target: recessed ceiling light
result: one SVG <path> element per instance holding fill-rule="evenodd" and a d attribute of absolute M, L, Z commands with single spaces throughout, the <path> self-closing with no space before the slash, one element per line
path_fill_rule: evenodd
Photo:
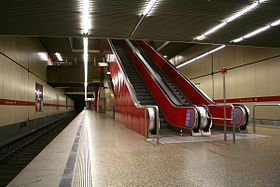
<path fill-rule="evenodd" d="M 142 14 L 144 15 L 142 16 L 146 16 L 150 11 L 154 5 L 157 0 L 151 0 L 145 9 Z"/>
<path fill-rule="evenodd" d="M 103 67 L 109 66 L 108 65 L 108 63 L 106 62 L 98 62 L 98 66 Z"/>
<path fill-rule="evenodd" d="M 58 61 L 63 61 L 62 57 L 60 53 L 56 52 L 55 55 L 57 57 Z"/>
<path fill-rule="evenodd" d="M 83 55 L 84 65 L 84 78 L 85 94 L 85 101 L 87 98 L 87 93 L 88 77 L 88 38 L 86 37 L 84 37 L 83 40 L 84 51 Z"/>
<path fill-rule="evenodd" d="M 83 34 L 88 34 L 89 30 L 89 0 L 83 0 L 82 20 L 83 26 Z"/>

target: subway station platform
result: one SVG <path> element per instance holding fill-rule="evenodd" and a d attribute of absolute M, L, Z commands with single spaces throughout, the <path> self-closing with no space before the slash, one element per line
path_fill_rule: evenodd
<path fill-rule="evenodd" d="M 257 127 L 259 138 L 238 138 L 235 145 L 230 140 L 226 142 L 214 136 L 215 141 L 193 141 L 177 143 L 178 142 L 168 143 L 162 141 L 160 145 L 156 146 L 145 140 L 144 138 L 108 116 L 87 110 L 84 110 L 11 182 L 8 186 L 81 186 L 280 186 L 280 128 L 263 126 Z M 252 134 L 251 123 L 249 129 L 249 134 Z"/>

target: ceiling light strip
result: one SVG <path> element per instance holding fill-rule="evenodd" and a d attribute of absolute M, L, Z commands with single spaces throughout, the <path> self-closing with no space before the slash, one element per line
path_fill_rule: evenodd
<path fill-rule="evenodd" d="M 83 51 L 84 69 L 84 79 L 85 97 L 85 102 L 87 99 L 87 95 L 88 77 L 88 42 L 89 24 L 89 0 L 83 0 L 82 21 L 83 25 L 83 33 L 84 37 L 83 38 L 83 47 L 84 47 Z"/>
<path fill-rule="evenodd" d="M 202 58 L 206 56 L 222 49 L 226 46 L 224 45 L 220 45 L 222 46 L 219 46 L 201 55 L 195 57 L 191 59 L 190 59 L 187 61 L 177 66 L 176 67 L 176 68 L 180 68 L 197 60 Z"/>
<path fill-rule="evenodd" d="M 142 14 L 144 16 L 146 16 L 150 11 L 154 5 L 157 0 L 151 0 L 147 6 L 144 10 Z"/>
<path fill-rule="evenodd" d="M 136 26 L 135 26 L 129 35 L 129 37 L 133 36 L 134 34 L 141 24 L 144 18 L 145 17 L 146 17 L 156 2 L 158 0 L 151 0 L 148 4 L 147 6 L 142 13 L 141 16 L 137 22 Z"/>
<path fill-rule="evenodd" d="M 89 0 L 83 0 L 83 9 L 82 16 L 83 30 L 83 34 L 88 34 L 89 30 Z"/>
<path fill-rule="evenodd" d="M 266 26 L 259 28 L 245 35 L 231 41 L 233 43 L 237 43 L 243 41 L 245 39 L 250 38 L 267 30 L 273 27 L 280 25 L 280 19 L 278 20 L 277 20 L 271 23 L 266 25 Z"/>
<path fill-rule="evenodd" d="M 217 31 L 229 23 L 237 19 L 247 13 L 253 10 L 259 6 L 259 5 L 268 0 L 259 0 L 257 1 L 256 1 L 252 4 L 237 12 L 231 16 L 227 18 L 221 23 L 210 29 L 204 33 L 197 37 L 193 39 L 195 40 L 202 40 L 204 39 L 211 34 Z"/>
<path fill-rule="evenodd" d="M 61 61 L 59 62 L 63 61 L 62 57 L 60 53 L 56 52 L 55 55 L 57 57 L 58 61 Z"/>
<path fill-rule="evenodd" d="M 86 37 L 83 38 L 84 51 L 83 55 L 84 61 L 84 77 L 85 75 L 84 79 L 85 93 L 85 101 L 87 98 L 87 93 L 88 77 L 88 38 Z"/>

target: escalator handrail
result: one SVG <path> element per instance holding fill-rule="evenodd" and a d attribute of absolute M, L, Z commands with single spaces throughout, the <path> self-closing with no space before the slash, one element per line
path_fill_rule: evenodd
<path fill-rule="evenodd" d="M 166 63 L 167 64 L 174 70 L 187 82 L 196 90 L 197 90 L 200 95 L 206 99 L 209 103 L 210 104 L 214 104 L 215 102 L 208 96 L 196 86 L 186 77 L 171 63 L 166 59 L 162 57 L 162 56 L 159 52 L 149 45 L 144 41 L 141 42 L 144 42 L 146 46 L 150 47 L 153 51 L 154 52 L 158 55 L 159 55 L 161 59 L 165 61 Z"/>
<path fill-rule="evenodd" d="M 127 39 L 126 41 L 129 46 L 134 53 L 139 59 L 139 60 L 143 65 L 144 68 L 151 74 L 153 78 L 158 84 L 163 91 L 163 92 L 170 101 L 176 106 L 181 106 L 183 105 L 174 94 L 166 85 L 159 74 L 154 71 L 146 60 L 142 55 L 138 49 Z"/>

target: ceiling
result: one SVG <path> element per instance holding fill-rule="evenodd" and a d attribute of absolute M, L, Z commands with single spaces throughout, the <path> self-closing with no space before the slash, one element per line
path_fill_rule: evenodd
<path fill-rule="evenodd" d="M 222 22 L 226 18 L 256 1 L 257 0 L 158 0 L 149 13 L 143 20 L 132 36 L 130 35 L 140 18 L 143 11 L 149 2 L 149 0 L 89 0 L 90 8 L 89 53 L 89 61 L 93 66 L 104 57 L 104 55 L 111 52 L 106 40 L 108 38 L 119 38 L 142 39 L 148 40 L 152 46 L 160 51 L 167 58 L 171 58 L 181 52 L 195 45 L 212 44 L 230 44 L 229 41 L 240 37 L 280 18 L 280 0 L 268 0 L 259 7 L 228 24 L 199 43 L 199 42 L 193 39 Z M 54 54 L 59 51 L 62 55 L 64 62 L 72 64 L 83 64 L 82 21 L 82 0 L 50 0 L 46 1 L 38 0 L 1 0 L 0 13 L 0 35 L 37 37 L 45 47 L 53 61 L 58 61 Z M 280 47 L 280 25 L 249 39 L 242 41 L 237 45 L 272 47 Z M 83 92 L 82 86 L 74 86 L 66 92 Z"/>
<path fill-rule="evenodd" d="M 180 0 L 158 0 L 147 17 L 145 17 L 142 23 L 131 38 L 136 39 L 142 39 L 171 41 L 194 42 L 194 38 L 203 33 L 237 11 L 251 4 L 256 0 L 190 0 L 186 1 Z M 2 0 L 0 8 L 0 34 L 9 35 L 26 35 L 40 37 L 65 37 L 82 37 L 81 10 L 82 0 L 50 0 L 46 1 L 36 0 Z M 89 36 L 97 38 L 128 38 L 131 32 L 139 19 L 140 15 L 149 1 L 145 0 L 90 0 L 90 29 Z M 275 20 L 280 19 L 280 1 L 276 0 L 269 0 L 251 12 L 232 22 L 217 32 L 203 40 L 203 43 L 226 43 Z M 280 37 L 277 36 L 280 31 L 280 26 L 269 30 L 264 33 L 246 40 L 240 43 L 242 45 L 280 47 Z"/>

